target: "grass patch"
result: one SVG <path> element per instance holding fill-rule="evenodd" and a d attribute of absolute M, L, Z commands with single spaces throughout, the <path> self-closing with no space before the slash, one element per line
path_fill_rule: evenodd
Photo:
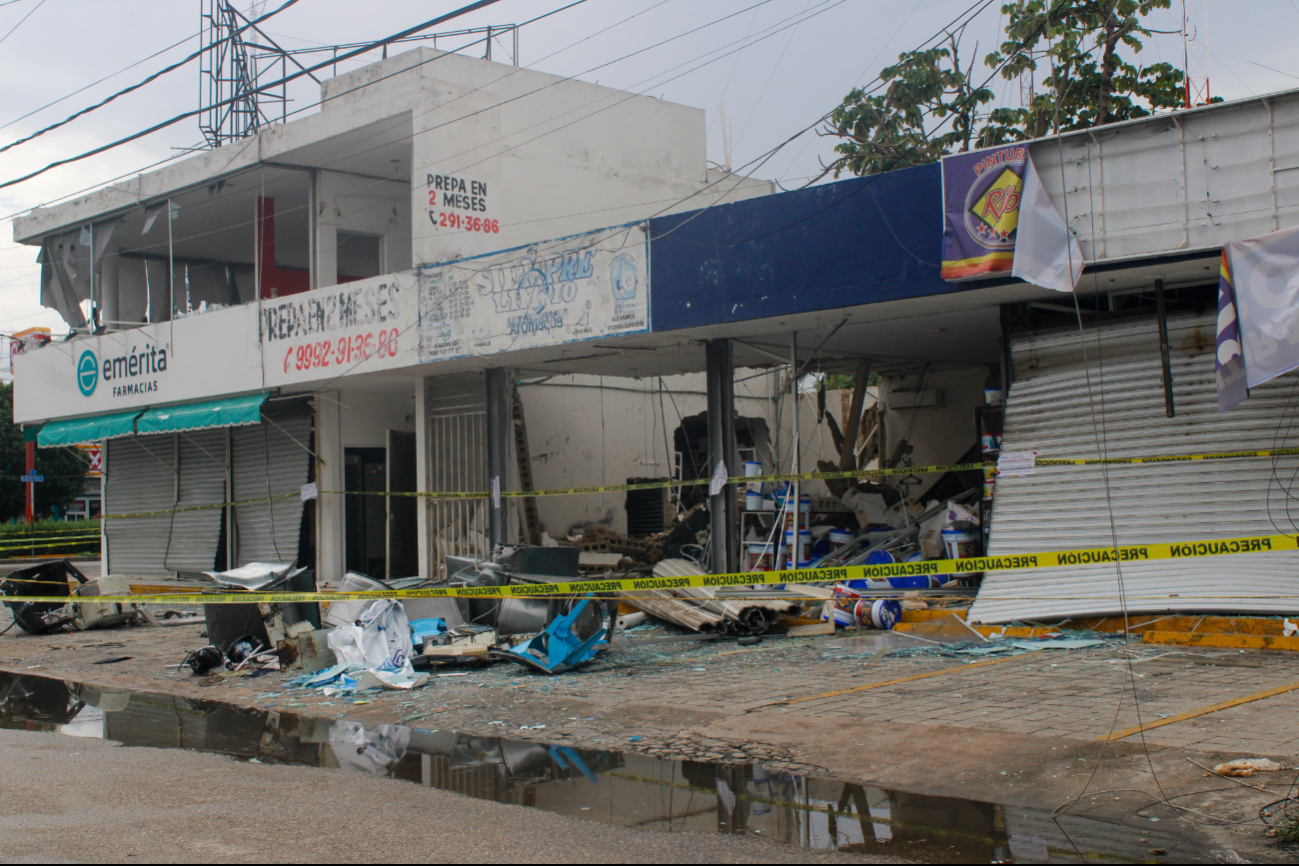
<path fill-rule="evenodd" d="M 35 557 L 77 556 L 98 555 L 99 549 L 101 520 L 78 520 L 68 521 L 45 519 L 32 524 L 20 523 L 0 523 L 0 559 Z"/>

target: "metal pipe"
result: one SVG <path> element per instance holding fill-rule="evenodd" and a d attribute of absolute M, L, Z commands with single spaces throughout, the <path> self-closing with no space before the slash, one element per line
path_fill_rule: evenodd
<path fill-rule="evenodd" d="M 793 444 L 792 470 L 795 475 L 801 475 L 801 438 L 799 418 L 798 387 L 797 335 L 795 330 L 790 337 L 791 404 L 792 418 Z M 800 563 L 801 546 L 800 539 L 801 482 L 795 479 L 792 490 L 793 505 L 791 509 L 793 533 L 793 543 L 790 547 L 791 553 L 791 567 L 797 567 Z"/>
<path fill-rule="evenodd" d="M 1156 307 L 1160 345 L 1162 380 L 1165 401 L 1166 417 L 1171 418 L 1175 417 L 1175 411 L 1170 346 L 1168 331 L 1166 300 L 1163 280 L 1158 278 L 1155 282 L 1156 298 Z"/>

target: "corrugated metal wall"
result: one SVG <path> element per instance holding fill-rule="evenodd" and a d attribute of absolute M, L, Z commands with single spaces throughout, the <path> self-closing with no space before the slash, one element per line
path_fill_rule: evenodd
<path fill-rule="evenodd" d="M 225 502 L 226 482 L 226 428 L 184 432 L 175 435 L 179 452 L 179 496 L 176 504 L 178 509 L 199 506 L 209 506 Z M 190 572 L 209 571 L 215 567 L 221 520 L 221 508 L 205 508 L 192 511 L 178 511 L 171 519 L 170 541 L 166 553 L 165 568 L 172 572 Z"/>
<path fill-rule="evenodd" d="M 312 414 L 304 405 L 275 410 L 263 408 L 264 421 L 260 424 L 232 429 L 234 501 L 265 499 L 271 500 L 235 506 L 237 566 L 253 562 L 292 563 L 298 555 L 303 505 L 298 496 L 301 488 L 308 481 L 311 456 L 306 449 L 311 442 Z"/>
<path fill-rule="evenodd" d="M 1157 326 L 1154 318 L 1087 331 L 1091 392 L 1083 371 L 1081 342 L 1077 329 L 1024 337 L 1012 342 L 1016 376 L 1008 401 L 1002 452 L 1037 450 L 1039 458 L 1095 458 L 1099 451 L 1109 457 L 1176 455 L 1273 448 L 1287 435 L 1297 384 L 1293 374 L 1254 390 L 1250 399 L 1227 414 L 1218 413 L 1214 375 L 1214 317 L 1173 318 L 1169 323 L 1176 418 L 1165 417 Z M 1032 477 L 998 480 L 989 549 L 991 555 L 1112 546 L 1111 511 L 1119 545 L 1298 532 L 1288 516 L 1285 488 L 1299 472 L 1299 457 L 1204 462 L 1121 465 L 1108 467 L 1110 504 L 1106 496 L 1105 473 L 1100 466 L 1040 467 Z M 1299 558 L 1292 553 L 1260 553 L 1217 558 L 1124 563 L 1121 570 L 1128 612 L 1205 611 L 1280 613 L 1299 609 L 1294 599 L 1244 598 L 1240 596 L 1299 596 Z M 972 619 L 989 622 L 1120 612 L 1119 572 L 1112 564 L 1037 571 L 989 572 L 972 611 Z"/>
<path fill-rule="evenodd" d="M 108 439 L 103 511 L 107 514 L 124 514 L 172 510 L 176 497 L 177 443 L 173 434 Z M 165 563 L 172 525 L 172 515 L 165 513 L 142 517 L 106 520 L 107 550 L 106 573 L 122 575 L 164 575 L 169 573 Z"/>

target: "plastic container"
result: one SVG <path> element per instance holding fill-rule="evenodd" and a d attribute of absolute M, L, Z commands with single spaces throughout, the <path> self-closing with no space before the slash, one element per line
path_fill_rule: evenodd
<path fill-rule="evenodd" d="M 1004 401 L 1004 394 L 1001 388 L 985 388 L 985 405 L 992 407 L 998 407 L 1003 405 Z"/>
<path fill-rule="evenodd" d="M 846 627 L 858 624 L 853 608 L 846 609 L 831 601 L 827 601 L 822 607 L 821 621 L 832 621 L 836 627 Z"/>
<path fill-rule="evenodd" d="M 828 535 L 828 539 L 830 543 L 832 552 L 855 540 L 856 536 L 851 532 L 840 530 L 832 530 Z"/>
<path fill-rule="evenodd" d="M 868 554 L 864 564 L 869 565 L 889 565 L 897 562 L 896 558 L 891 552 L 883 550 L 877 550 Z"/>
<path fill-rule="evenodd" d="M 864 627 L 882 630 L 892 630 L 901 619 L 902 610 L 899 602 L 894 599 L 879 599 L 869 600 L 863 599 L 856 604 L 854 612 L 856 620 Z"/>
<path fill-rule="evenodd" d="M 913 575 L 908 576 L 889 578 L 887 580 L 891 587 L 897 589 L 927 589 L 936 588 L 941 585 L 942 579 L 939 575 Z"/>
<path fill-rule="evenodd" d="M 948 559 L 955 559 L 977 557 L 979 536 L 978 530 L 965 530 L 954 528 L 942 529 L 941 534 Z"/>
<path fill-rule="evenodd" d="M 746 571 L 771 571 L 775 555 L 775 543 L 769 544 L 763 542 L 758 543 L 748 543 L 747 548 Z"/>
<path fill-rule="evenodd" d="M 746 493 L 746 510 L 751 511 L 759 511 L 764 509 L 764 499 L 761 493 L 749 489 Z"/>
<path fill-rule="evenodd" d="M 797 548 L 795 552 L 794 531 L 790 529 L 785 532 L 785 547 L 788 559 L 791 563 L 789 567 L 793 568 L 805 565 L 811 561 L 812 535 L 809 529 L 800 530 Z"/>
<path fill-rule="evenodd" d="M 750 477 L 761 476 L 763 467 L 762 463 L 754 461 L 745 461 L 744 466 L 744 473 L 746 477 Z M 746 489 L 752 493 L 761 493 L 762 489 L 762 482 L 758 481 L 750 481 L 746 483 Z"/>

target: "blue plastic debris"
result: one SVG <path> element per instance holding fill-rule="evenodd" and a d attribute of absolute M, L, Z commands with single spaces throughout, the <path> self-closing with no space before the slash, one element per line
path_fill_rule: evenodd
<path fill-rule="evenodd" d="M 503 650 L 492 653 L 493 657 L 513 661 L 547 674 L 564 673 L 588 662 L 595 657 L 599 645 L 606 642 L 607 630 L 602 627 L 583 641 L 573 631 L 573 625 L 594 596 L 588 593 L 570 612 L 557 617 L 537 636 L 511 650 Z"/>

